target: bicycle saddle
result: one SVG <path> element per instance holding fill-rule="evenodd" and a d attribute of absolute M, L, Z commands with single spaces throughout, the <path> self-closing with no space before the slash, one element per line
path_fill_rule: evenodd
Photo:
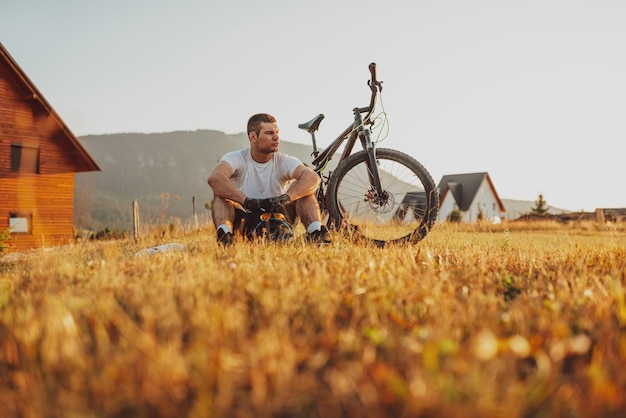
<path fill-rule="evenodd" d="M 309 121 L 298 125 L 298 128 L 302 129 L 310 133 L 317 131 L 321 122 L 324 118 L 325 117 L 322 113 L 316 116 L 316 117 Z"/>

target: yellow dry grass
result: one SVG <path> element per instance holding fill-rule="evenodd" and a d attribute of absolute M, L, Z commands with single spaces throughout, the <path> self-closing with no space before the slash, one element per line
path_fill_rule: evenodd
<path fill-rule="evenodd" d="M 300 243 L 278 246 L 239 242 L 229 249 L 217 246 L 212 229 L 159 238 L 79 244 L 4 258 L 0 265 L 0 417 L 291 417 L 551 417 L 622 416 L 626 411 L 626 232 L 621 225 L 508 224 L 493 226 L 438 226 L 420 244 L 380 249 L 352 243 L 337 235 L 332 245 L 319 248 Z M 183 243 L 188 250 L 135 258 L 139 250 L 167 242 Z"/>

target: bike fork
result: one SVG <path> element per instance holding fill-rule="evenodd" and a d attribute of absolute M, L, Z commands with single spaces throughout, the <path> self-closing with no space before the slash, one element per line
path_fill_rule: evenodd
<path fill-rule="evenodd" d="M 317 199 L 320 209 L 321 222 L 325 225 L 330 228 L 332 227 L 331 222 L 326 194 L 326 189 L 331 173 L 328 174 L 328 176 L 323 176 L 321 172 L 318 174 L 321 180 L 320 184 L 317 190 L 316 195 Z"/>
<path fill-rule="evenodd" d="M 381 182 L 377 164 L 375 147 L 371 139 L 370 129 L 364 127 L 363 122 L 359 108 L 355 108 L 354 111 L 355 121 L 358 128 L 358 135 L 363 147 L 366 151 L 368 156 L 368 177 L 373 190 L 378 197 L 378 199 L 382 199 L 384 193 Z"/>

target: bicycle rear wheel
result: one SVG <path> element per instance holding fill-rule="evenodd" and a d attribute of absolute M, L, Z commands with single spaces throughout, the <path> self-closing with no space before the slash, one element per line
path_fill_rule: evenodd
<path fill-rule="evenodd" d="M 377 193 L 370 180 L 368 151 L 362 150 L 353 154 L 340 163 L 330 177 L 327 194 L 329 211 L 333 225 L 342 227 L 356 238 L 368 240 L 380 246 L 390 243 L 407 242 L 416 243 L 424 238 L 433 226 L 437 218 L 439 206 L 439 194 L 430 173 L 417 161 L 408 155 L 396 150 L 382 148 L 376 150 L 376 161 L 383 190 L 381 194 Z"/>

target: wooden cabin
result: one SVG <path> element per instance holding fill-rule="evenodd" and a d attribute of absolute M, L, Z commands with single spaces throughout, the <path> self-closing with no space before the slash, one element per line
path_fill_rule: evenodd
<path fill-rule="evenodd" d="M 101 170 L 77 139 L 0 42 L 0 232 L 10 230 L 9 251 L 18 251 L 43 246 L 58 245 L 70 242 L 74 236 L 73 216 L 74 210 L 74 183 L 75 173 Z"/>

